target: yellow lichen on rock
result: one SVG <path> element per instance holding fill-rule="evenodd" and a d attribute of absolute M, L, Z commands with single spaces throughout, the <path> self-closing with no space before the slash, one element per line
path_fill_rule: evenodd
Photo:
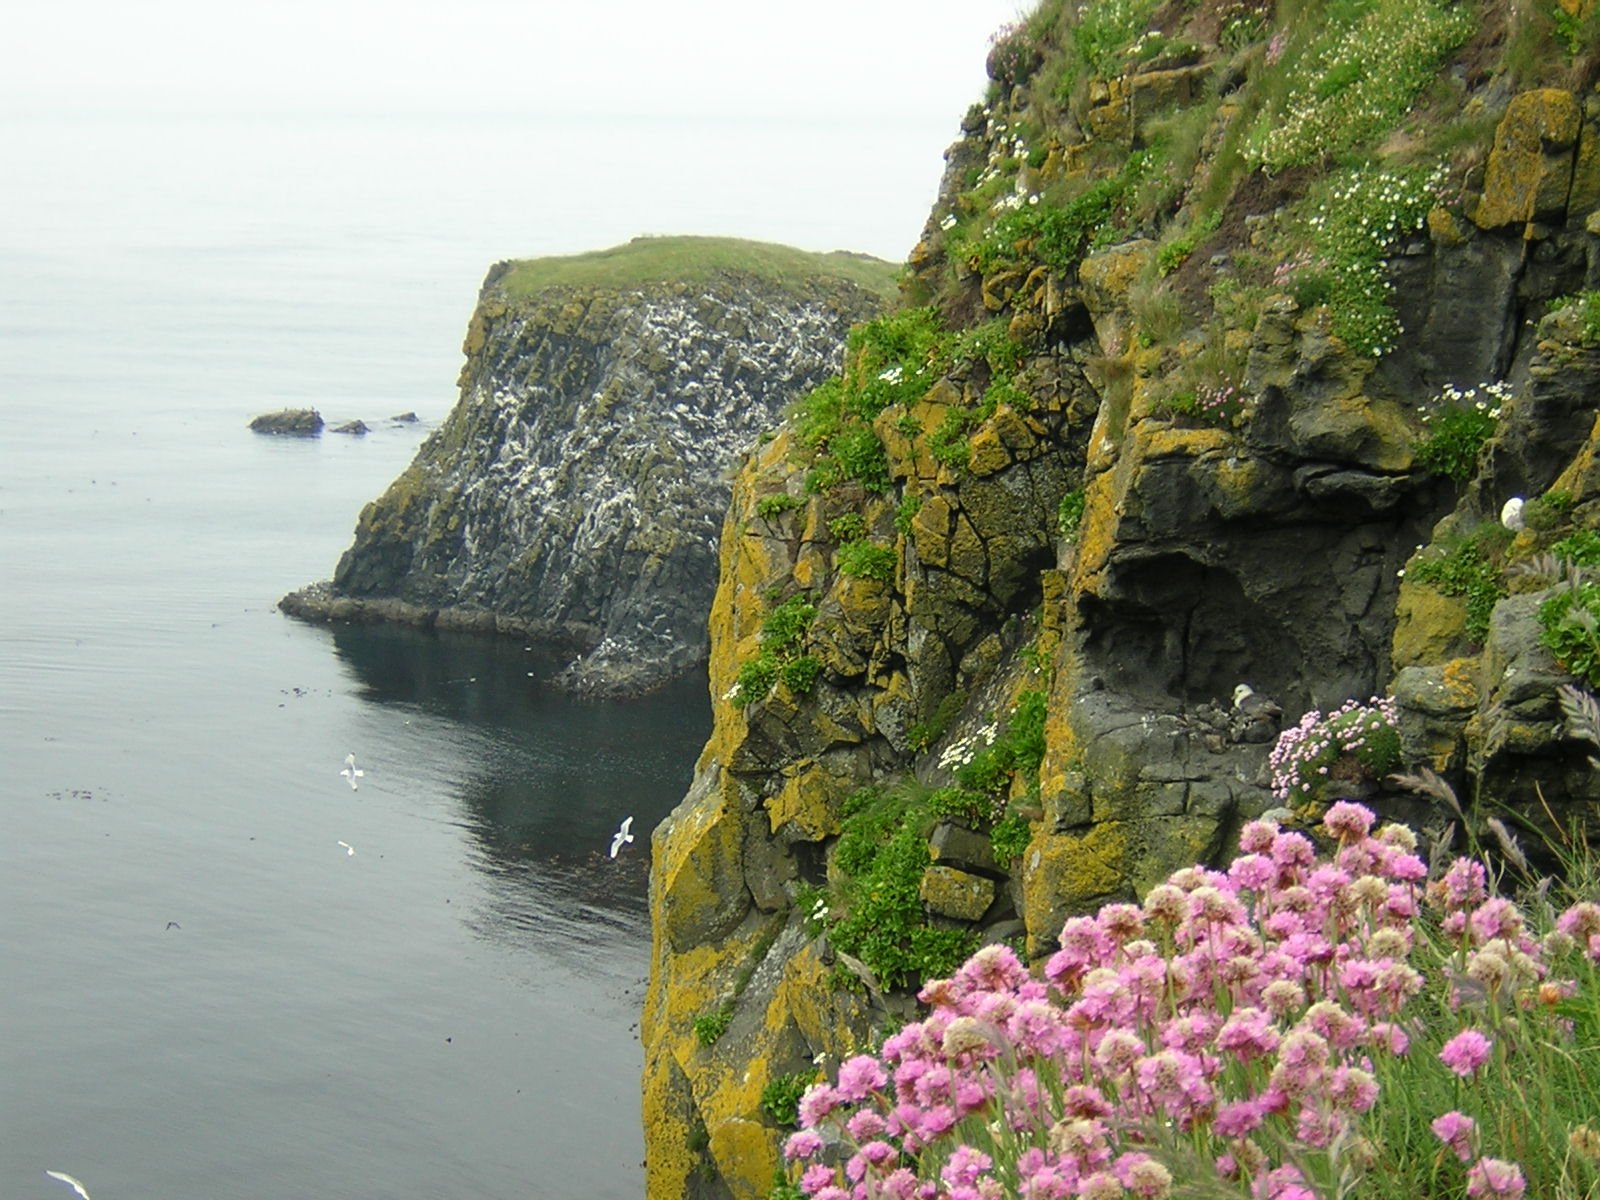
<path fill-rule="evenodd" d="M 839 832 L 838 802 L 850 791 L 853 781 L 834 775 L 810 759 L 784 769 L 781 789 L 765 803 L 772 835 L 784 834 L 793 839 L 815 842 Z"/>
<path fill-rule="evenodd" d="M 1130 829 L 1125 821 L 1106 820 L 1075 833 L 1038 833 L 1023 854 L 1023 894 L 1030 953 L 1036 954 L 1053 945 L 1066 918 L 1094 910 L 1102 902 L 1125 889 L 1133 863 Z"/>
<path fill-rule="evenodd" d="M 1565 213 L 1572 177 L 1573 152 L 1582 124 L 1582 110 L 1576 96 L 1563 89 L 1547 88 L 1521 93 L 1511 100 L 1497 129 L 1485 172 L 1482 198 L 1471 218 L 1480 228 L 1491 230 L 1529 222 L 1557 220 Z"/>
<path fill-rule="evenodd" d="M 1460 653 L 1466 648 L 1467 607 L 1464 599 L 1445 595 L 1434 586 L 1407 581 L 1401 586 L 1396 608 L 1396 625 L 1393 639 L 1392 664 L 1396 671 L 1408 666 L 1437 664 Z"/>
<path fill-rule="evenodd" d="M 657 931 L 675 951 L 687 951 L 735 921 L 745 906 L 741 856 L 744 817 L 732 783 L 714 766 L 700 772 L 685 799 L 658 828 L 652 840 L 652 892 L 656 907 Z"/>

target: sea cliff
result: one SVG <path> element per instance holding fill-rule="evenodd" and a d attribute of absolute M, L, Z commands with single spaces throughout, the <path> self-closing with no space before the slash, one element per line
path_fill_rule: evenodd
<path fill-rule="evenodd" d="M 360 514 L 353 543 L 330 581 L 285 597 L 285 610 L 314 619 L 385 619 L 509 634 L 567 645 L 576 655 L 559 682 L 585 695 L 636 695 L 704 662 L 707 651 L 704 618 L 716 580 L 718 539 L 733 463 L 793 400 L 836 370 L 847 329 L 878 311 L 893 288 L 894 268 L 863 256 L 812 254 L 727 238 L 643 238 L 609 251 L 575 257 L 500 263 L 488 273 L 467 332 L 458 403 L 401 476 Z"/>
<path fill-rule="evenodd" d="M 652 836 L 652 974 L 642 1022 L 648 1191 L 652 1199 L 767 1195 L 788 1111 L 779 1102 L 905 1017 L 915 990 L 983 941 L 1006 940 L 1035 960 L 1053 951 L 1065 917 L 1136 895 L 1178 865 L 1219 860 L 1245 820 L 1271 809 L 1308 821 L 1336 794 L 1413 821 L 1439 853 L 1469 832 L 1394 774 L 1428 768 L 1455 786 L 1479 829 L 1492 797 L 1532 846 L 1599 798 L 1584 744 L 1566 736 L 1557 687 L 1600 680 L 1580 627 L 1600 560 L 1600 70 L 1592 4 L 1567 4 L 1570 28 L 1497 3 L 1299 5 L 1046 2 L 991 46 L 989 95 L 966 115 L 896 311 L 854 331 L 842 373 L 815 390 L 737 473 L 720 540 L 720 580 L 709 616 L 714 727 L 687 797 Z M 1270 757 L 1280 729 L 1329 719 L 1350 702 L 1393 714 L 1391 751 L 1333 757 L 1327 778 L 1290 779 Z"/>

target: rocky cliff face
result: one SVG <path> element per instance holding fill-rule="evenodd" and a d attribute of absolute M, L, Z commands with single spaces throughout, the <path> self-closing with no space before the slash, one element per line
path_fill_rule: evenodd
<path fill-rule="evenodd" d="M 653 836 L 653 968 L 642 1028 L 649 1195 L 765 1196 L 780 1165 L 781 1096 L 902 1018 L 919 981 L 946 973 L 978 941 L 1008 939 L 1036 958 L 1051 952 L 1065 917 L 1135 894 L 1177 866 L 1221 857 L 1243 820 L 1281 806 L 1306 819 L 1336 796 L 1356 796 L 1421 825 L 1443 846 L 1503 803 L 1528 845 L 1598 800 L 1583 746 L 1564 737 L 1557 687 L 1592 675 L 1540 611 L 1562 588 L 1600 609 L 1581 562 L 1600 566 L 1600 293 L 1600 55 L 1494 4 L 1301 6 L 1293 24 L 1266 5 L 1044 4 L 991 49 L 989 101 L 968 114 L 913 265 L 906 305 L 855 334 L 845 372 L 744 463 L 724 526 L 711 632 L 715 726 L 688 797 Z M 1394 751 L 1334 754 L 1302 781 L 1269 759 L 1280 730 L 1380 697 Z M 1467 798 L 1468 828 L 1389 776 L 1428 766 Z M 1572 6 L 1573 28 L 1594 31 L 1592 6 Z M 1513 497 L 1528 516 L 1500 520 Z"/>
<path fill-rule="evenodd" d="M 459 403 L 402 476 L 360 514 L 354 544 L 340 560 L 332 583 L 289 597 L 286 608 L 310 616 L 383 617 L 514 633 L 572 645 L 580 654 L 561 678 L 574 691 L 616 695 L 644 691 L 705 660 L 705 618 L 716 579 L 718 538 L 733 463 L 794 399 L 837 368 L 846 330 L 881 307 L 893 269 L 858 257 L 804 254 L 710 239 L 642 239 L 596 258 L 592 271 L 565 268 L 548 287 L 538 282 L 568 260 L 499 265 L 489 273 L 468 329 Z M 705 271 L 696 261 L 727 256 L 727 266 Z"/>

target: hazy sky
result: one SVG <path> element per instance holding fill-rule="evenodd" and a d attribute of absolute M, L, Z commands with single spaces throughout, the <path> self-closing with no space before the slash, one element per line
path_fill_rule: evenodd
<path fill-rule="evenodd" d="M 671 115 L 731 110 L 768 117 L 798 111 L 813 115 L 946 113 L 952 122 L 983 84 L 982 61 L 990 33 L 1025 7 L 1023 0 L 679 0 L 426 0 L 91 0 L 68 4 L 31 3 L 12 7 L 0 47 L 0 100 L 14 112 L 132 105 L 139 108 L 211 105 L 223 110 L 346 109 L 504 110 Z"/>

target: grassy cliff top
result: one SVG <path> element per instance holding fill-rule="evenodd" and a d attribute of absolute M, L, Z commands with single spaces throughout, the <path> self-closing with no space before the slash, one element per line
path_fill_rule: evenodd
<path fill-rule="evenodd" d="M 698 283 L 720 274 L 734 273 L 753 277 L 791 289 L 812 281 L 835 281 L 851 284 L 887 298 L 894 296 L 899 266 L 865 255 L 842 251 L 815 253 L 775 244 L 720 237 L 690 236 L 643 236 L 619 246 L 584 254 L 513 261 L 492 283 L 511 297 L 524 297 L 555 287 L 629 288 L 654 283 Z"/>

